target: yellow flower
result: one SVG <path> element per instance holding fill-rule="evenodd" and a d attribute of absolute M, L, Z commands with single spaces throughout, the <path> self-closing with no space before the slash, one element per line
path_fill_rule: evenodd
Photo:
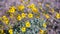
<path fill-rule="evenodd" d="M 40 30 L 40 34 L 44 34 L 44 30 Z"/>
<path fill-rule="evenodd" d="M 27 7 L 29 8 L 34 8 L 35 6 L 36 5 L 32 3 L 32 4 Z"/>
<path fill-rule="evenodd" d="M 9 24 L 9 19 L 5 16 L 2 17 L 3 20 L 2 21 L 6 23 L 4 24 Z"/>
<path fill-rule="evenodd" d="M 28 16 L 29 18 L 33 18 L 33 14 L 31 13 L 29 13 Z"/>
<path fill-rule="evenodd" d="M 20 11 L 24 10 L 25 6 L 24 8 L 24 5 L 20 5 L 19 7 L 18 5 L 18 10 L 22 10 Z"/>
<path fill-rule="evenodd" d="M 26 27 L 30 27 L 31 25 L 29 21 L 28 21 L 25 23 Z"/>
<path fill-rule="evenodd" d="M 2 18 L 6 18 L 6 16 L 2 16 Z"/>
<path fill-rule="evenodd" d="M 21 21 L 20 20 L 22 19 L 20 15 L 18 15 L 17 18 L 17 20 Z"/>
<path fill-rule="evenodd" d="M 47 13 L 45 16 L 48 20 L 50 17 Z"/>
<path fill-rule="evenodd" d="M 56 18 L 59 19 L 60 19 L 60 14 L 58 13 L 56 13 Z"/>
<path fill-rule="evenodd" d="M 8 26 L 9 22 L 7 19 L 5 22 Z"/>
<path fill-rule="evenodd" d="M 36 8 L 32 8 L 32 11 L 35 13 L 39 12 L 38 11 L 38 9 Z"/>
<path fill-rule="evenodd" d="M 26 14 L 24 13 L 21 14 L 23 19 L 24 18 L 26 17 Z"/>
<path fill-rule="evenodd" d="M 12 8 L 11 6 L 9 10 L 7 10 L 11 13 L 14 13 L 15 11 L 15 7 L 13 5 Z"/>
<path fill-rule="evenodd" d="M 43 27 L 46 28 L 47 27 L 46 23 L 43 23 Z"/>
<path fill-rule="evenodd" d="M 36 5 L 32 3 L 31 6 L 31 8 L 34 8 L 35 6 Z"/>
<path fill-rule="evenodd" d="M 13 29 L 9 29 L 9 33 L 12 34 L 13 34 Z"/>
<path fill-rule="evenodd" d="M 24 32 L 26 32 L 26 28 L 24 27 L 22 27 L 21 31 Z"/>

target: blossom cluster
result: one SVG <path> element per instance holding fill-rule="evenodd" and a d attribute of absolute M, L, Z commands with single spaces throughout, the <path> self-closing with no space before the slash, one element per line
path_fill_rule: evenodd
<path fill-rule="evenodd" d="M 4 15 L 0 16 L 0 34 L 48 34 L 48 29 L 50 28 L 51 29 L 55 29 L 56 30 L 57 26 L 56 28 L 54 27 L 58 25 L 55 24 L 58 23 L 59 23 L 60 26 L 60 11 L 58 11 L 60 10 L 56 11 L 56 7 L 53 5 L 51 4 L 53 3 L 47 2 L 44 4 L 45 1 L 43 0 L 42 1 L 38 0 L 39 1 L 33 0 L 36 1 L 36 3 L 32 2 L 32 0 L 26 0 L 28 1 L 24 0 L 20 0 L 20 3 L 15 5 L 14 7 L 14 5 L 10 5 L 8 9 L 6 11 Z M 48 25 L 52 25 L 52 27 L 51 27 Z M 16 2 L 17 4 L 17 1 Z M 37 5 L 36 6 L 36 4 L 37 4 Z M 0 12 L 1 12 L 1 11 L 0 10 Z"/>

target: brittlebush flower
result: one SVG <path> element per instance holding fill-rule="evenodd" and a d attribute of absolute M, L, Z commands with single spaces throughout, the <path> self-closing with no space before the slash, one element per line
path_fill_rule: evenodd
<path fill-rule="evenodd" d="M 28 16 L 29 18 L 33 18 L 33 14 L 31 13 L 29 13 Z"/>
<path fill-rule="evenodd" d="M 9 11 L 8 9 L 9 13 L 15 13 L 15 7 L 13 6 L 11 7 L 10 7 Z"/>
<path fill-rule="evenodd" d="M 32 3 L 31 6 L 31 8 L 34 8 L 35 6 L 36 5 Z"/>
<path fill-rule="evenodd" d="M 13 34 L 13 29 L 9 29 L 9 33 L 12 34 Z"/>
<path fill-rule="evenodd" d="M 27 28 L 28 26 L 28 29 L 31 25 L 29 21 L 28 20 L 25 24 Z"/>
<path fill-rule="evenodd" d="M 43 23 L 43 27 L 46 28 L 47 27 L 46 23 Z"/>
<path fill-rule="evenodd" d="M 37 11 L 39 10 L 35 7 L 31 9 L 33 10 L 32 11 L 35 13 L 39 12 Z"/>
<path fill-rule="evenodd" d="M 40 30 L 40 34 L 44 34 L 44 30 Z"/>
<path fill-rule="evenodd" d="M 2 17 L 3 20 L 2 20 L 5 24 L 9 24 L 9 19 L 5 16 Z"/>
<path fill-rule="evenodd" d="M 26 27 L 22 27 L 21 30 L 22 32 L 26 32 Z"/>
<path fill-rule="evenodd" d="M 60 19 L 60 14 L 58 13 L 56 13 L 56 18 L 59 19 Z"/>
<path fill-rule="evenodd" d="M 45 16 L 48 20 L 50 17 L 47 13 Z"/>
<path fill-rule="evenodd" d="M 23 19 L 24 18 L 26 17 L 26 14 L 24 13 L 21 14 Z"/>
<path fill-rule="evenodd" d="M 34 8 L 35 6 L 36 5 L 32 3 L 32 4 L 27 7 L 29 8 Z"/>
<path fill-rule="evenodd" d="M 22 18 L 19 14 L 17 17 L 17 21 L 18 19 L 20 21 Z"/>
<path fill-rule="evenodd" d="M 27 7 L 33 10 L 32 11 L 36 13 L 37 11 L 38 13 L 38 9 L 34 6 L 36 5 L 32 3 L 32 4 Z"/>
<path fill-rule="evenodd" d="M 25 6 L 23 5 L 19 5 L 18 8 L 18 10 L 22 10 L 20 11 L 24 10 Z"/>

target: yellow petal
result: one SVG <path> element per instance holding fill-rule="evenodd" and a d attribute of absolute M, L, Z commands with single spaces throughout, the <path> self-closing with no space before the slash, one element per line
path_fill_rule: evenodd
<path fill-rule="evenodd" d="M 24 13 L 21 14 L 23 19 L 24 18 L 26 17 L 26 14 Z"/>
<path fill-rule="evenodd" d="M 56 15 L 57 20 L 58 19 L 60 19 L 60 14 L 58 12 Z"/>
<path fill-rule="evenodd" d="M 47 27 L 46 23 L 43 23 L 43 27 L 46 28 Z"/>
<path fill-rule="evenodd" d="M 26 28 L 24 27 L 22 27 L 21 31 L 24 32 L 26 32 Z"/>
<path fill-rule="evenodd" d="M 32 8 L 32 11 L 35 13 L 39 12 L 38 11 L 38 9 L 36 8 Z"/>
<path fill-rule="evenodd" d="M 40 34 L 44 34 L 44 30 L 40 30 Z"/>
<path fill-rule="evenodd" d="M 51 17 L 47 14 L 45 15 L 47 19 Z"/>
<path fill-rule="evenodd" d="M 29 21 L 26 22 L 26 27 L 30 27 L 31 26 Z"/>
<path fill-rule="evenodd" d="M 13 29 L 9 29 L 9 33 L 12 34 L 13 34 Z"/>
<path fill-rule="evenodd" d="M 33 18 L 33 14 L 29 13 L 28 16 L 29 18 Z"/>
<path fill-rule="evenodd" d="M 25 7 L 23 6 L 25 5 L 21 5 L 17 7 L 19 8 L 18 9 L 22 11 Z"/>
<path fill-rule="evenodd" d="M 29 8 L 34 8 L 35 6 L 36 5 L 32 3 L 32 4 L 27 7 Z"/>
<path fill-rule="evenodd" d="M 17 18 L 17 20 L 21 21 L 20 20 L 22 19 L 20 15 L 18 15 Z"/>
<path fill-rule="evenodd" d="M 7 10 L 11 13 L 14 13 L 15 11 L 15 7 L 13 5 L 12 8 L 11 6 L 9 10 Z"/>

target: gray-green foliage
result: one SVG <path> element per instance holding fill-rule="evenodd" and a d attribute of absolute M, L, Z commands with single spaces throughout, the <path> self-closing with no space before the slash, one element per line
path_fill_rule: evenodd
<path fill-rule="evenodd" d="M 31 23 L 31 27 L 30 28 L 26 28 L 26 32 L 22 33 L 24 32 L 21 32 L 21 27 L 25 26 L 25 23 L 23 21 L 17 22 L 21 25 L 19 26 L 15 25 L 17 26 L 16 30 L 18 30 L 18 27 L 20 32 L 18 33 L 21 34 L 37 34 L 38 33 L 40 29 L 45 30 L 47 29 L 43 27 L 43 23 L 45 23 L 47 22 L 43 19 L 38 18 L 40 19 L 36 18 L 35 18 L 28 21 Z M 14 31 L 15 33 L 18 32 L 18 31 Z"/>

